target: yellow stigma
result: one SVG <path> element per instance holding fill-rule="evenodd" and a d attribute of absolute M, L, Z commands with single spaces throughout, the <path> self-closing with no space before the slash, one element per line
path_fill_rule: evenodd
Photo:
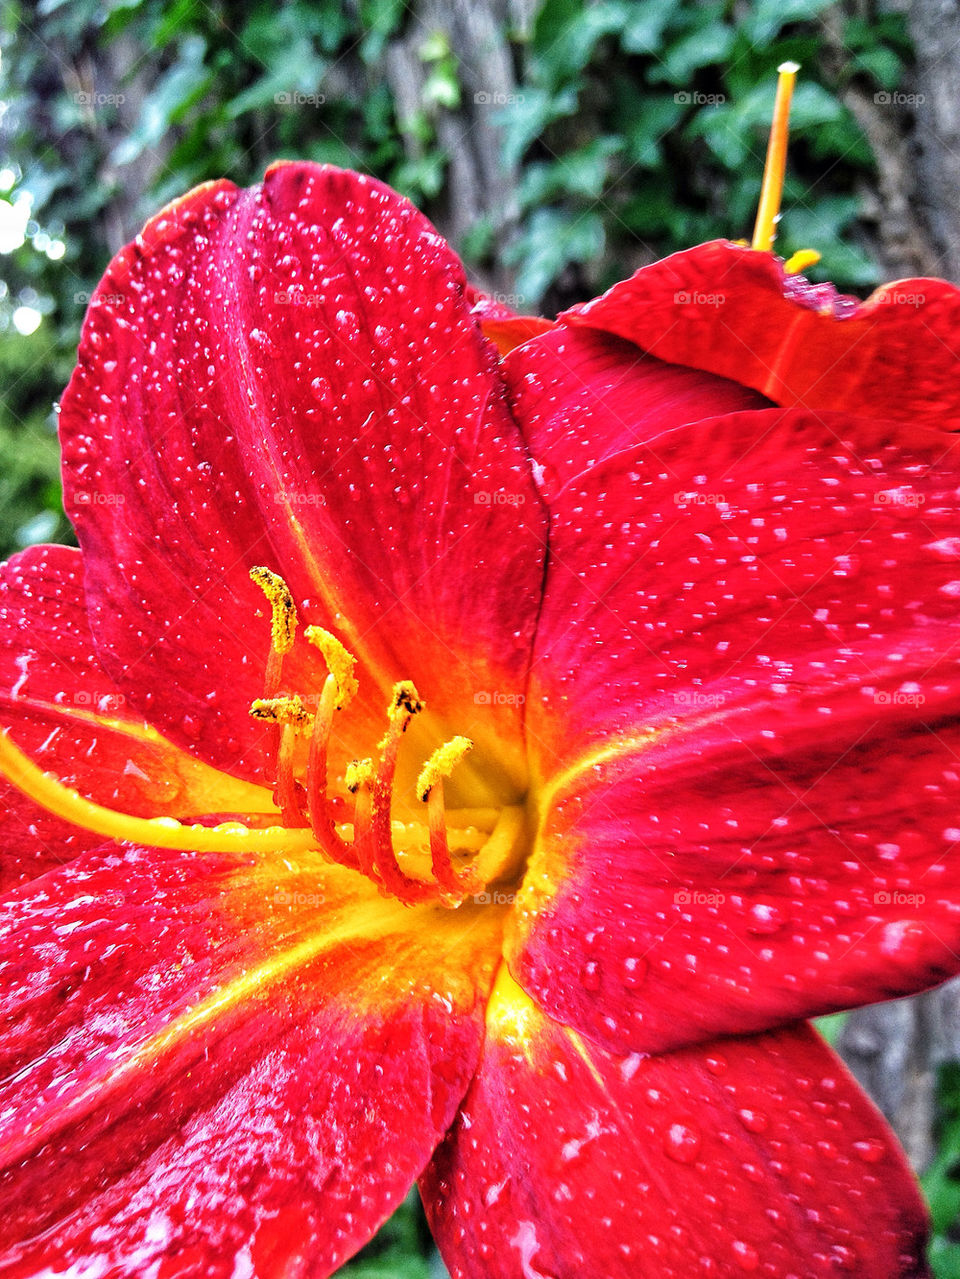
<path fill-rule="evenodd" d="M 436 749 L 422 768 L 416 784 L 416 792 L 419 799 L 424 802 L 428 800 L 431 790 L 443 779 L 449 776 L 473 747 L 473 742 L 466 737 L 457 736 Z"/>
<path fill-rule="evenodd" d="M 799 65 L 793 62 L 784 62 L 778 69 L 778 81 L 773 117 L 766 155 L 760 199 L 752 242 L 752 249 L 768 252 L 772 250 L 780 214 L 786 165 L 790 107 Z"/>
<path fill-rule="evenodd" d="M 283 578 L 265 567 L 257 566 L 250 569 L 249 576 L 262 590 L 272 608 L 272 630 L 271 637 L 272 649 L 276 654 L 285 655 L 293 647 L 298 618 L 292 595 Z"/>
<path fill-rule="evenodd" d="M 270 854 L 305 852 L 317 847 L 312 831 L 281 826 L 250 828 L 238 822 L 227 822 L 212 826 L 182 823 L 171 817 L 141 818 L 115 811 L 91 801 L 47 774 L 16 746 L 5 731 L 0 731 L 0 774 L 41 807 L 70 823 L 108 838 L 145 846 L 197 852 L 261 852 Z"/>
<path fill-rule="evenodd" d="M 287 697 L 263 698 L 253 700 L 250 709 L 250 716 L 265 721 L 282 725 L 289 725 L 302 730 L 309 725 L 312 718 L 298 695 Z"/>
<path fill-rule="evenodd" d="M 821 260 L 821 255 L 818 251 L 810 249 L 796 251 L 784 264 L 784 272 L 788 275 L 795 275 L 804 272 L 807 268 L 816 264 Z"/>
<path fill-rule="evenodd" d="M 332 633 L 318 626 L 307 626 L 304 632 L 306 640 L 321 651 L 329 672 L 335 679 L 337 686 L 336 708 L 341 708 L 348 703 L 356 696 L 359 686 L 354 672 L 358 661 Z"/>
<path fill-rule="evenodd" d="M 361 760 L 354 760 L 346 768 L 344 778 L 346 789 L 352 794 L 356 794 L 360 787 L 371 784 L 374 773 L 374 768 L 372 759 L 368 758 Z"/>

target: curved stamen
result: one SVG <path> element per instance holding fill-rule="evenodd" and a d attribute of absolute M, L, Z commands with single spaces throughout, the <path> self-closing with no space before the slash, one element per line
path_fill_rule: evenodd
<path fill-rule="evenodd" d="M 343 708 L 354 698 L 359 688 L 355 675 L 356 659 L 334 635 L 320 627 L 308 626 L 304 633 L 306 640 L 321 651 L 329 672 L 323 686 L 311 737 L 307 776 L 308 806 L 311 824 L 318 841 L 333 861 L 356 868 L 358 864 L 355 835 L 353 847 L 337 833 L 328 795 L 328 752 L 334 712 Z"/>
<path fill-rule="evenodd" d="M 318 842 L 328 856 L 337 863 L 357 868 L 356 850 L 337 833 L 336 825 L 327 793 L 328 749 L 334 711 L 338 708 L 338 688 L 335 676 L 331 672 L 324 683 L 311 737 L 307 776 L 308 807 L 311 825 Z"/>
<path fill-rule="evenodd" d="M 417 781 L 417 797 L 428 804 L 428 813 L 432 870 L 440 888 L 443 905 L 459 906 L 466 897 L 479 892 L 482 886 L 478 880 L 472 867 L 456 868 L 453 863 L 448 843 L 443 783 L 472 748 L 474 744 L 468 739 L 459 735 L 438 748 L 426 763 Z"/>
<path fill-rule="evenodd" d="M 372 830 L 372 781 L 374 774 L 372 759 L 355 760 L 347 767 L 344 780 L 347 790 L 355 796 L 354 834 L 353 845 L 359 871 L 372 880 L 376 878 Z"/>
<path fill-rule="evenodd" d="M 279 725 L 280 737 L 277 755 L 277 778 L 276 799 L 285 825 L 298 827 L 307 825 L 301 808 L 298 785 L 294 775 L 294 755 L 297 737 L 309 727 L 311 719 L 300 698 L 296 696 L 255 699 L 251 706 L 250 713 L 253 718 Z"/>
<path fill-rule="evenodd" d="M 412 879 L 399 866 L 393 846 L 391 818 L 391 801 L 400 741 L 412 717 L 423 709 L 413 682 L 404 681 L 395 685 L 388 713 L 389 727 L 380 745 L 381 759 L 373 784 L 372 821 L 372 838 L 374 867 L 380 881 L 381 889 L 409 904 L 434 899 L 439 895 L 439 886 Z"/>

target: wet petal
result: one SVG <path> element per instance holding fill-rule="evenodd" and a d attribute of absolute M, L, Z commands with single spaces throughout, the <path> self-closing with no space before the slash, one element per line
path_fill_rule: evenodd
<path fill-rule="evenodd" d="M 249 192 L 221 182 L 200 188 L 160 213 L 112 263 L 94 298 L 61 414 L 67 501 L 84 554 L 93 629 L 107 668 L 129 698 L 165 732 L 216 765 L 260 779 L 268 739 L 246 714 L 251 700 L 262 693 L 269 629 L 263 596 L 246 575 L 261 564 L 285 577 L 306 623 L 329 628 L 361 659 L 358 743 L 365 755 L 382 732 L 383 702 L 396 679 L 413 679 L 437 720 L 440 737 L 453 706 L 469 708 L 452 730 L 503 739 L 504 771 L 521 773 L 517 695 L 522 690 L 541 578 L 543 519 L 525 455 L 505 405 L 494 353 L 470 317 L 461 265 L 428 222 L 404 200 L 373 180 L 315 164 L 280 164 Z M 295 690 L 317 693 L 325 671 L 319 655 L 303 646 L 290 655 L 285 678 Z"/>
<path fill-rule="evenodd" d="M 547 1011 L 619 1051 L 653 1051 L 719 1034 L 758 1030 L 806 1015 L 920 989 L 960 969 L 960 916 L 956 867 L 960 677 L 956 631 L 960 544 L 956 537 L 960 466 L 945 438 L 828 414 L 763 409 L 676 426 L 664 366 L 639 361 L 620 370 L 638 408 L 621 387 L 609 443 L 591 426 L 580 374 L 560 393 L 573 341 L 529 383 L 516 376 L 542 339 L 507 357 L 519 419 L 527 430 L 551 517 L 551 552 L 531 683 L 527 726 L 539 791 L 540 831 L 507 945 L 514 974 Z M 659 395 L 668 428 L 655 432 Z M 578 443 L 581 422 L 592 444 Z"/>
<path fill-rule="evenodd" d="M 223 814 L 274 810 L 269 791 L 232 779 L 195 760 L 148 726 L 105 672 L 96 655 L 86 616 L 80 552 L 64 546 L 30 547 L 0 567 L 0 726 L 10 729 L 15 742 L 48 771 L 95 802 L 140 816 Z M 103 838 L 68 825 L 33 805 L 5 783 L 0 781 L 0 889 L 6 889 L 103 842 Z"/>
<path fill-rule="evenodd" d="M 0 1129 L 0 1255 L 15 1274 L 69 1265 L 81 1273 L 192 1275 L 326 1275 L 363 1243 L 402 1197 L 451 1121 L 477 1063 L 484 997 L 498 946 L 496 913 L 411 910 L 378 898 L 357 875 L 305 860 L 297 864 L 128 849 L 123 855 L 94 852 L 14 893 L 4 902 L 0 940 L 3 970 Z"/>
<path fill-rule="evenodd" d="M 803 1025 L 751 1039 L 725 1041 L 655 1057 L 614 1058 L 543 1016 L 515 987 L 506 995 L 499 982 L 489 1012 L 483 1062 L 455 1124 L 420 1183 L 436 1240 L 454 1279 L 577 1279 L 584 1274 L 613 1279 L 686 1279 L 756 1274 L 774 1279 L 817 1278 L 853 1273 L 866 1279 L 918 1279 L 928 1273 L 922 1260 L 927 1220 L 918 1187 L 885 1122 L 815 1032 Z"/>
<path fill-rule="evenodd" d="M 680 252 L 642 269 L 595 300 L 562 315 L 561 322 L 587 325 L 626 338 L 662 359 L 732 378 L 758 390 L 777 404 L 853 412 L 948 431 L 960 429 L 960 391 L 956 374 L 960 350 L 960 289 L 946 281 L 926 278 L 902 280 L 880 287 L 865 303 L 838 295 L 832 285 L 810 285 L 801 277 L 785 276 L 781 262 L 772 255 L 718 240 Z"/>

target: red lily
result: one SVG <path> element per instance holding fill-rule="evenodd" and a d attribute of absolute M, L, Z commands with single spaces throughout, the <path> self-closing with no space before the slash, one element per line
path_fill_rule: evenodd
<path fill-rule="evenodd" d="M 423 217 L 378 182 L 325 167 L 283 163 L 252 191 L 211 183 L 162 211 L 112 264 L 93 301 L 61 415 L 67 501 L 82 547 L 27 550 L 4 567 L 1 767 L 14 782 L 4 819 L 1 1276 L 326 1276 L 366 1241 L 418 1176 L 434 1232 L 454 1276 L 544 1279 L 718 1276 L 922 1276 L 925 1216 L 914 1182 L 884 1122 L 803 1017 L 927 987 L 959 969 L 957 718 L 958 462 L 939 395 L 956 380 L 956 290 L 924 280 L 910 287 L 929 302 L 822 313 L 769 256 L 719 243 L 672 257 L 549 326 L 502 332 L 503 362 L 477 326 L 459 263 Z"/>

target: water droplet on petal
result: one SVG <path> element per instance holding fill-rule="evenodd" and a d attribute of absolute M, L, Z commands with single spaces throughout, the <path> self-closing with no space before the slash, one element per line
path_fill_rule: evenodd
<path fill-rule="evenodd" d="M 695 1162 L 699 1152 L 701 1141 L 700 1134 L 687 1124 L 678 1122 L 670 1125 L 664 1140 L 664 1151 L 667 1156 L 676 1162 L 683 1164 L 691 1164 Z"/>

